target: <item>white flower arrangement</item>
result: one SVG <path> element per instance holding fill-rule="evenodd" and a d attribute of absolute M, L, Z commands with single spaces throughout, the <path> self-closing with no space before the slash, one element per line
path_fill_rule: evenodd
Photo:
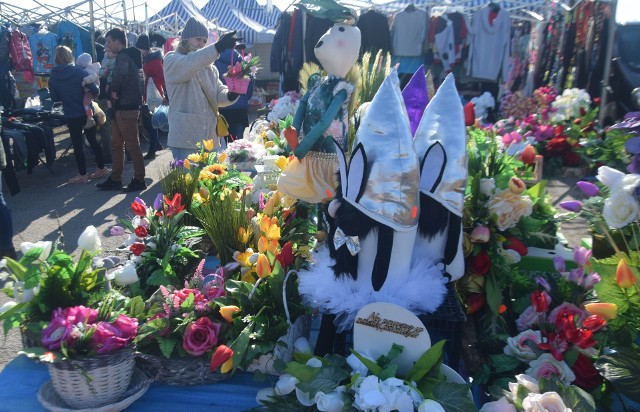
<path fill-rule="evenodd" d="M 481 96 L 475 97 L 470 100 L 474 105 L 476 117 L 483 119 L 485 118 L 489 109 L 493 109 L 496 103 L 495 99 L 492 94 L 488 92 L 484 92 Z"/>
<path fill-rule="evenodd" d="M 552 122 L 561 122 L 576 118 L 581 116 L 580 111 L 581 108 L 587 110 L 592 102 L 589 94 L 585 90 L 574 88 L 564 90 L 563 95 L 557 96 L 552 105 L 552 112 L 550 118 Z"/>
<path fill-rule="evenodd" d="M 271 102 L 269 106 L 271 111 L 267 116 L 267 120 L 272 121 L 277 121 L 285 118 L 289 115 L 295 115 L 301 98 L 301 94 L 294 92 L 289 92 L 280 98 Z"/>

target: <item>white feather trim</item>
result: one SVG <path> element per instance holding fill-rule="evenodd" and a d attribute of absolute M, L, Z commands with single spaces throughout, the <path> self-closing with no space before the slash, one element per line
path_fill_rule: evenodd
<path fill-rule="evenodd" d="M 340 81 L 335 87 L 333 91 L 333 93 L 334 97 L 339 91 L 344 90 L 346 91 L 348 97 L 351 95 L 354 89 L 354 85 L 346 81 Z"/>
<path fill-rule="evenodd" d="M 396 304 L 409 310 L 417 315 L 434 312 L 442 303 L 447 293 L 446 282 L 441 265 L 435 267 L 428 259 L 419 259 L 414 262 L 409 273 L 390 273 L 385 283 L 379 292 L 374 291 L 371 285 L 364 285 L 360 280 L 355 281 L 349 277 L 342 277 L 337 280 L 331 267 L 335 262 L 330 258 L 328 249 L 323 246 L 314 256 L 314 262 L 309 270 L 299 272 L 299 292 L 303 297 L 305 303 L 325 313 L 335 314 L 338 331 L 344 331 L 352 327 L 358 310 L 370 303 L 377 302 L 386 302 Z"/>

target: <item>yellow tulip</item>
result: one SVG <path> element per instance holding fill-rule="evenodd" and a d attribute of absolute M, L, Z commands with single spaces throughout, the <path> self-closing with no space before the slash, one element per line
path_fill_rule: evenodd
<path fill-rule="evenodd" d="M 246 244 L 249 240 L 251 233 L 250 231 L 243 227 L 240 227 L 238 230 L 238 239 L 241 243 Z"/>
<path fill-rule="evenodd" d="M 616 274 L 616 281 L 618 285 L 622 288 L 628 288 L 634 285 L 635 279 L 634 275 L 628 263 L 624 259 L 620 259 L 617 267 Z"/>
<path fill-rule="evenodd" d="M 203 143 L 205 149 L 210 152 L 211 151 L 213 150 L 214 146 L 213 138 L 208 140 L 204 140 Z"/>
<path fill-rule="evenodd" d="M 281 232 L 280 227 L 276 224 L 272 224 L 266 234 L 267 238 L 271 240 L 272 239 L 278 240 L 281 236 Z"/>
<path fill-rule="evenodd" d="M 289 162 L 287 158 L 283 156 L 279 156 L 277 160 L 275 161 L 276 167 L 277 165 L 280 170 L 284 170 L 284 169 L 288 164 Z"/>
<path fill-rule="evenodd" d="M 614 320 L 617 316 L 617 305 L 613 303 L 591 303 L 585 305 L 585 309 L 590 313 L 595 315 L 599 315 L 606 320 Z"/>
<path fill-rule="evenodd" d="M 191 175 L 190 174 L 186 174 L 188 175 L 185 175 L 184 179 L 186 184 L 189 185 L 192 183 L 193 179 Z"/>
<path fill-rule="evenodd" d="M 240 311 L 240 307 L 233 305 L 227 305 L 229 306 L 224 306 L 220 308 L 220 314 L 222 317 L 224 319 L 228 322 L 233 322 L 233 314 Z"/>
<path fill-rule="evenodd" d="M 218 157 L 218 161 L 219 163 L 223 163 L 226 159 L 227 158 L 227 154 L 225 152 L 221 153 Z"/>
<path fill-rule="evenodd" d="M 189 160 L 190 162 L 197 163 L 198 163 L 202 161 L 202 157 L 200 154 L 196 153 L 191 153 L 193 154 L 188 155 L 187 159 L 184 161 Z"/>
<path fill-rule="evenodd" d="M 232 370 L 233 366 L 233 357 L 231 358 L 221 365 L 220 369 L 221 373 L 227 373 Z"/>
<path fill-rule="evenodd" d="M 252 274 L 256 272 L 253 270 L 249 270 L 241 274 L 241 280 L 244 282 L 253 284 L 256 280 L 254 276 Z"/>
<path fill-rule="evenodd" d="M 263 216 L 260 221 L 259 227 L 261 232 L 266 234 L 268 232 L 269 228 L 271 225 L 271 220 L 268 216 L 264 215 Z"/>
<path fill-rule="evenodd" d="M 260 253 L 264 253 L 267 251 L 268 245 L 268 240 L 265 236 L 261 236 L 259 239 L 258 244 L 258 249 Z"/>
<path fill-rule="evenodd" d="M 265 148 L 271 148 L 275 146 L 275 142 L 272 141 L 268 141 L 264 144 Z"/>
<path fill-rule="evenodd" d="M 258 257 L 256 268 L 257 275 L 261 278 L 268 277 L 271 273 L 271 268 L 268 259 L 265 255 L 261 253 Z"/>
<path fill-rule="evenodd" d="M 186 169 L 190 169 L 191 168 L 191 164 L 189 160 L 190 159 L 184 159 L 183 164 L 183 165 Z"/>

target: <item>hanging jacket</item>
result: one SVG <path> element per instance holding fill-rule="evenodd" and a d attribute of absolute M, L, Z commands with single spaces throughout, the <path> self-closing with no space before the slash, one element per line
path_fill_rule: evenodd
<path fill-rule="evenodd" d="M 69 64 L 56 66 L 52 69 L 49 81 L 49 89 L 52 101 L 55 102 L 61 101 L 63 106 L 64 115 L 65 119 L 76 119 L 87 115 L 83 106 L 84 89 L 82 85 L 82 80 L 89 74 L 84 68 Z M 100 92 L 94 82 L 86 85 L 95 96 Z"/>
<path fill-rule="evenodd" d="M 54 63 L 54 52 L 57 45 L 57 35 L 47 31 L 42 32 L 38 32 L 30 36 L 29 39 L 33 57 L 33 64 L 35 73 L 49 73 L 53 67 Z"/>
<path fill-rule="evenodd" d="M 80 30 L 78 26 L 68 21 L 62 20 L 58 25 L 57 30 L 58 42 L 60 45 L 64 45 L 70 48 L 73 52 L 74 58 L 76 58 L 85 51 L 83 47 L 83 43 L 81 37 Z"/>
<path fill-rule="evenodd" d="M 143 68 L 145 80 L 144 83 L 144 101 L 147 102 L 147 88 L 149 80 L 152 80 L 162 97 L 165 98 L 165 82 L 164 78 L 163 55 L 161 50 L 157 50 L 150 53 L 143 58 Z"/>
<path fill-rule="evenodd" d="M 280 73 L 284 72 L 286 60 L 287 45 L 291 21 L 291 17 L 288 13 L 284 12 L 280 16 L 272 44 L 270 56 L 270 71 Z"/>
<path fill-rule="evenodd" d="M 142 57 L 140 51 L 134 47 L 130 47 L 123 50 L 117 55 L 112 78 L 110 84 L 110 92 L 117 92 L 118 98 L 112 102 L 115 110 L 138 110 L 142 102 L 144 81 L 142 67 Z"/>
<path fill-rule="evenodd" d="M 391 51 L 391 42 L 390 31 L 387 17 L 383 14 L 374 10 L 369 10 L 359 17 L 357 27 L 360 29 L 362 38 L 361 43 L 361 55 L 368 51 L 376 54 L 380 49 L 382 51 L 383 55 Z"/>

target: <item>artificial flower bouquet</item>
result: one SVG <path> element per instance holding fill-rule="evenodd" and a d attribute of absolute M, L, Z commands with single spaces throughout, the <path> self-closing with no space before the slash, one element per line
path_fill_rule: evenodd
<path fill-rule="evenodd" d="M 226 161 L 229 164 L 238 166 L 247 170 L 261 159 L 266 153 L 264 145 L 258 144 L 246 139 L 237 139 L 236 141 L 230 142 L 224 152 L 227 156 Z"/>
<path fill-rule="evenodd" d="M 394 344 L 387 355 L 374 360 L 353 350 L 351 355 L 346 358 L 340 355 L 333 355 L 323 358 L 313 356 L 309 348 L 308 352 L 295 352 L 293 361 L 287 363 L 279 362 L 277 366 L 284 373 L 279 379 L 274 389 L 268 388 L 258 393 L 258 400 L 267 410 L 276 411 L 289 410 L 334 411 L 352 410 L 361 411 L 389 411 L 396 410 L 401 412 L 424 411 L 476 411 L 475 405 L 469 395 L 469 385 L 449 381 L 442 368 L 443 347 L 444 341 L 440 341 L 427 350 L 403 377 L 398 374 L 398 365 L 392 362 L 405 349 L 401 346 Z M 296 346 L 304 348 L 303 342 L 297 342 Z"/>
<path fill-rule="evenodd" d="M 36 243 L 24 242 L 20 245 L 23 256 L 19 261 L 7 258 L 0 261 L 0 279 L 5 281 L 2 291 L 12 300 L 4 304 L 0 310 L 0 318 L 4 323 L 4 332 L 19 326 L 23 332 L 27 346 L 38 343 L 41 331 L 56 308 L 88 304 L 95 296 L 101 294 L 106 281 L 106 270 L 109 266 L 104 260 L 97 258 L 101 244 L 96 228 L 89 225 L 79 237 L 78 243 L 81 253 L 76 263 L 70 255 L 63 251 L 62 242 L 41 241 Z"/>
<path fill-rule="evenodd" d="M 268 107 L 270 111 L 267 115 L 267 120 L 270 122 L 275 122 L 284 119 L 288 116 L 293 116 L 296 112 L 302 96 L 301 94 L 295 91 L 291 91 L 286 93 L 278 99 L 275 99 L 270 102 Z"/>
<path fill-rule="evenodd" d="M 234 92 L 240 94 L 246 94 L 250 82 L 260 68 L 260 57 L 249 54 L 234 63 L 232 59 L 232 64 L 228 66 L 228 69 L 224 76 L 225 82 L 230 92 Z"/>
<path fill-rule="evenodd" d="M 148 298 L 161 285 L 179 287 L 184 284 L 187 275 L 192 272 L 197 260 L 200 256 L 197 247 L 204 233 L 200 228 L 184 225 L 183 218 L 186 212 L 180 193 L 176 193 L 171 199 L 160 192 L 150 207 L 140 198 L 136 197 L 131 206 L 134 217 L 130 220 L 121 220 L 121 224 L 130 232 L 128 239 L 124 242 L 124 248 L 130 255 L 128 261 L 120 268 L 109 273 L 108 277 L 119 286 L 127 286 L 133 296 L 138 295 Z M 111 229 L 112 235 L 121 235 L 126 233 L 122 226 L 116 226 Z"/>

